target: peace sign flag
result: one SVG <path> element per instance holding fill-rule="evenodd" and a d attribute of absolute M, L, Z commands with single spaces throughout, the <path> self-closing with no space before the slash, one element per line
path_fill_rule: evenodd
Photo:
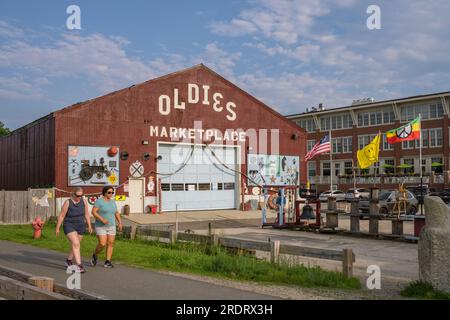
<path fill-rule="evenodd" d="M 378 162 L 378 158 L 380 146 L 380 134 L 378 134 L 372 141 L 371 143 L 370 143 L 361 150 L 357 150 L 357 157 L 359 166 L 361 169 L 365 169 L 369 167 L 376 162 Z"/>
<path fill-rule="evenodd" d="M 400 142 L 414 140 L 420 140 L 421 125 L 420 116 L 409 123 L 399 128 L 391 130 L 386 133 L 387 142 L 390 144 L 398 143 Z"/>

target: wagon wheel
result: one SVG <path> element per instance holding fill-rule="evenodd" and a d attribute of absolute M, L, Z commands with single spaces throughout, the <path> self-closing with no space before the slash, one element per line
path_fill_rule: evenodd
<path fill-rule="evenodd" d="M 87 168 L 83 168 L 80 172 L 79 175 L 82 181 L 87 181 L 91 179 L 93 177 L 94 173 L 93 169 L 89 167 L 85 167 Z"/>

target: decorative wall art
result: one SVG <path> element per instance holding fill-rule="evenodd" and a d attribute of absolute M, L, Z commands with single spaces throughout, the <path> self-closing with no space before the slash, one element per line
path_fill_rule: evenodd
<path fill-rule="evenodd" d="M 271 155 L 249 154 L 247 160 L 248 166 L 248 185 L 251 186 L 259 185 L 266 186 L 295 186 L 299 184 L 300 162 L 298 156 Z"/>
<path fill-rule="evenodd" d="M 74 146 L 73 146 L 68 146 L 68 186 L 99 186 L 104 185 L 119 186 L 119 148 L 115 146 L 109 147 Z"/>

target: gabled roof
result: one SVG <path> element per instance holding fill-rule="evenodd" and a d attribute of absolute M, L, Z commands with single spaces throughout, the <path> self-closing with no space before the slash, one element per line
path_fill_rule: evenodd
<path fill-rule="evenodd" d="M 130 89 L 148 84 L 162 80 L 169 79 L 180 74 L 184 73 L 198 69 L 202 69 L 212 74 L 228 84 L 255 102 L 261 105 L 266 110 L 282 120 L 289 126 L 298 131 L 304 131 L 304 130 L 278 112 L 236 85 L 208 67 L 201 63 L 197 65 L 165 75 L 144 82 L 116 91 L 107 94 L 99 97 L 75 104 L 59 110 L 53 113 L 57 114 L 63 112 L 67 112 L 82 106 L 83 105 L 88 102 L 92 102 L 105 97 L 117 94 Z"/>

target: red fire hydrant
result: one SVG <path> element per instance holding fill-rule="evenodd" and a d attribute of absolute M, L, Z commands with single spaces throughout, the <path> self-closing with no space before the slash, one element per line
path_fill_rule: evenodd
<path fill-rule="evenodd" d="M 32 223 L 32 226 L 34 230 L 33 237 L 35 239 L 40 239 L 42 233 L 42 229 L 44 224 L 44 221 L 42 221 L 41 217 L 36 217 Z"/>

